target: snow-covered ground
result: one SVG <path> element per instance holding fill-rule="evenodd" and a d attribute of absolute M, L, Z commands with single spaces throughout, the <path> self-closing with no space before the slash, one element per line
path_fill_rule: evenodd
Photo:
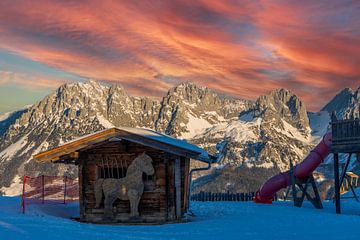
<path fill-rule="evenodd" d="M 208 239 L 249 239 L 253 240 L 262 239 L 270 240 L 289 239 L 294 240 L 299 239 L 303 240 L 310 239 L 358 239 L 360 235 L 360 204 L 352 200 L 343 200 L 343 215 L 335 215 L 333 202 L 324 202 L 325 209 L 317 210 L 307 203 L 301 208 L 294 208 L 291 202 L 277 202 L 271 205 L 263 205 L 250 202 L 192 202 L 192 209 L 197 216 L 192 222 L 180 224 L 169 224 L 153 226 L 130 226 L 85 224 L 68 219 L 69 216 L 76 216 L 78 207 L 74 205 L 31 206 L 30 210 L 25 215 L 20 212 L 20 199 L 16 197 L 0 197 L 0 240 L 27 239 L 50 239 L 54 240 L 79 239 L 122 239 Z"/>

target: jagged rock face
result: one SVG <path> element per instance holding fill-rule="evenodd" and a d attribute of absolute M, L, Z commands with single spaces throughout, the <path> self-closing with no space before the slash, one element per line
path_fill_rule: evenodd
<path fill-rule="evenodd" d="M 25 110 L 18 110 L 18 111 L 6 113 L 0 116 L 0 142 L 1 140 L 1 139 L 10 126 L 23 114 Z"/>
<path fill-rule="evenodd" d="M 285 89 L 279 89 L 281 90 L 276 90 L 265 96 L 261 96 L 256 102 L 256 106 L 254 110 L 254 118 L 258 118 L 262 121 L 260 128 L 261 149 L 258 155 L 258 162 L 272 164 L 283 171 L 287 169 L 289 164 L 290 160 L 296 163 L 300 161 L 313 145 L 307 112 L 305 106 L 296 95 Z"/>
<path fill-rule="evenodd" d="M 297 96 L 289 91 L 284 89 L 272 91 L 269 95 L 261 96 L 256 102 L 256 107 L 254 110 L 254 117 L 262 117 L 266 121 L 272 121 L 273 118 L 281 118 L 294 127 L 302 131 L 305 135 L 308 134 L 309 128 L 309 122 L 306 109 L 304 105 Z"/>
<path fill-rule="evenodd" d="M 343 90 L 334 97 L 322 110 L 331 113 L 335 110 L 337 117 L 341 119 L 346 118 L 359 118 L 360 116 L 360 88 L 354 91 L 350 88 L 346 88 Z"/>
<path fill-rule="evenodd" d="M 269 95 L 260 97 L 253 106 L 240 113 L 240 117 L 214 126 L 207 129 L 204 133 L 193 138 L 192 142 L 202 145 L 201 142 L 207 142 L 202 147 L 213 148 L 217 144 L 221 149 L 221 144 L 226 147 L 222 164 L 229 164 L 239 166 L 244 165 L 250 167 L 274 168 L 283 171 L 287 169 L 291 159 L 295 164 L 300 161 L 313 145 L 306 109 L 297 96 L 286 90 L 282 89 L 271 92 Z"/>
<path fill-rule="evenodd" d="M 218 94 L 207 88 L 200 87 L 191 83 L 183 83 L 169 91 L 162 101 L 158 120 L 156 122 L 156 130 L 172 135 L 189 139 L 202 132 L 202 130 L 213 125 L 232 118 L 237 118 L 240 112 L 247 109 L 251 102 L 242 100 L 238 100 L 221 97 Z"/>

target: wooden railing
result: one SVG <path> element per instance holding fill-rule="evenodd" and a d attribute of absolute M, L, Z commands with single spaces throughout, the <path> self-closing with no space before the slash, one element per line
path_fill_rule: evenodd
<path fill-rule="evenodd" d="M 333 143 L 336 144 L 349 143 L 353 142 L 360 141 L 360 119 L 351 119 L 347 120 L 333 120 L 332 123 L 332 131 Z"/>
<path fill-rule="evenodd" d="M 231 193 L 229 192 L 223 193 L 203 192 L 198 192 L 200 193 L 194 194 L 190 197 L 192 201 L 241 201 L 245 202 L 248 201 L 252 201 L 256 193 L 255 192 L 241 193 Z M 277 195 L 275 195 L 273 200 L 276 201 L 277 199 Z"/>

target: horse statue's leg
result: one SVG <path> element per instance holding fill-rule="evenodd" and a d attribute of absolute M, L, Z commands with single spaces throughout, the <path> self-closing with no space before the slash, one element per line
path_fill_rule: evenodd
<path fill-rule="evenodd" d="M 111 192 L 105 195 L 104 208 L 104 214 L 105 218 L 109 219 L 113 219 L 113 204 L 118 197 L 118 196 L 117 192 L 113 191 L 115 192 Z"/>
<path fill-rule="evenodd" d="M 138 207 L 141 196 L 141 195 L 137 190 L 133 189 L 129 189 L 128 192 L 128 196 L 130 203 L 130 216 L 133 217 L 137 217 L 139 216 Z"/>
<path fill-rule="evenodd" d="M 96 203 L 95 208 L 100 208 L 100 205 L 102 201 L 103 193 L 103 185 L 104 179 L 97 179 L 95 183 L 94 191 L 95 193 L 95 197 Z"/>

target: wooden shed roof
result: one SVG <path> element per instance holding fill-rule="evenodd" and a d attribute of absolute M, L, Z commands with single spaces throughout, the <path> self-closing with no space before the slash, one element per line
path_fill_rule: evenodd
<path fill-rule="evenodd" d="M 187 142 L 184 140 L 177 139 L 167 135 L 159 133 L 150 129 L 122 127 L 123 128 L 112 128 L 100 131 L 81 137 L 55 148 L 34 155 L 34 159 L 39 162 L 56 162 L 66 158 L 77 158 L 77 151 L 88 147 L 95 144 L 110 140 L 118 140 L 122 139 L 157 149 L 177 155 L 194 159 L 206 162 L 215 162 L 215 157 L 208 154 L 205 150 Z"/>

